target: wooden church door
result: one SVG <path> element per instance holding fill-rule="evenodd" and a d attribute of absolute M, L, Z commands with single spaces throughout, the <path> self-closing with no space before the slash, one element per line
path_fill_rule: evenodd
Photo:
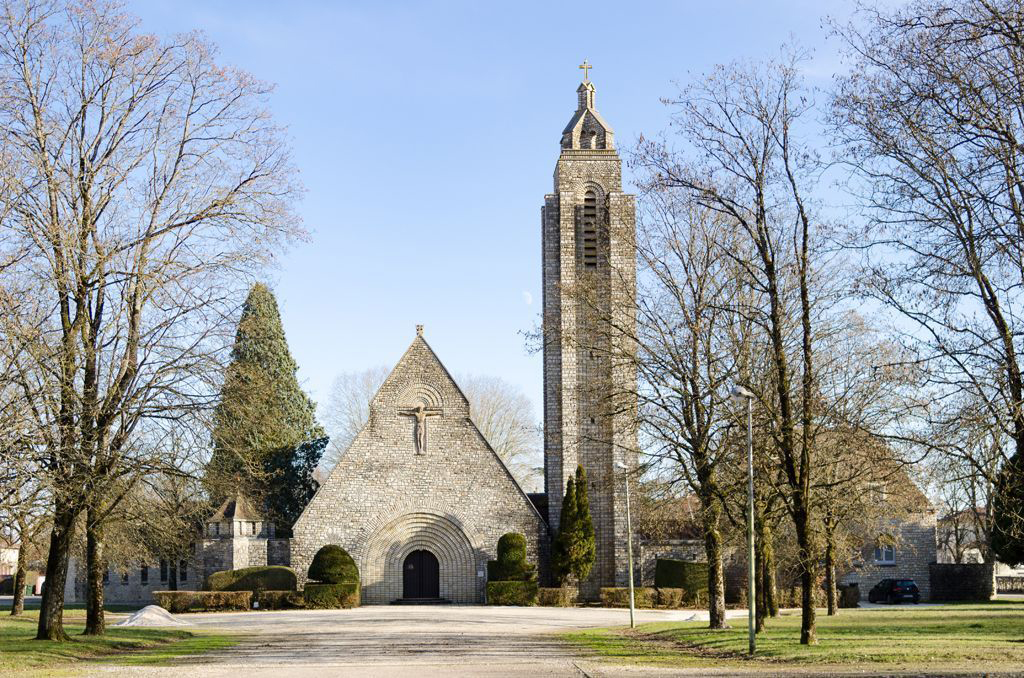
<path fill-rule="evenodd" d="M 403 599 L 413 599 L 439 598 L 439 564 L 437 558 L 430 552 L 426 550 L 416 550 L 409 554 L 404 561 L 403 572 Z"/>

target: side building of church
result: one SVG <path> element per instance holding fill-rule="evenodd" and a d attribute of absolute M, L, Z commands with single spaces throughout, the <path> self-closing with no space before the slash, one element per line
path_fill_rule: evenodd
<path fill-rule="evenodd" d="M 151 601 L 151 590 L 165 590 L 173 579 L 180 589 L 197 588 L 212 571 L 268 564 L 291 565 L 302 583 L 315 552 L 326 544 L 339 544 L 353 556 L 361 571 L 363 604 L 381 604 L 401 600 L 442 599 L 457 603 L 480 603 L 485 601 L 487 561 L 495 559 L 498 539 L 508 531 L 526 535 L 529 559 L 538 563 L 541 581 L 549 584 L 551 543 L 557 533 L 565 484 L 580 464 L 586 471 L 596 539 L 596 559 L 592 574 L 582 585 L 583 596 L 596 597 L 601 586 L 623 586 L 627 583 L 625 492 L 626 472 L 635 466 L 633 374 L 627 347 L 609 327 L 628 328 L 633 321 L 629 313 L 635 291 L 634 197 L 621 192 L 621 161 L 614 146 L 614 133 L 594 108 L 594 86 L 587 77 L 577 90 L 577 108 L 562 135 L 554 176 L 554 192 L 545 196 L 541 217 L 544 333 L 544 495 L 527 496 L 474 424 L 467 399 L 424 337 L 422 327 L 370 403 L 369 419 L 296 522 L 290 540 L 276 538 L 273 529 L 243 497 L 229 498 L 209 521 L 189 561 L 146 565 L 107 578 L 106 595 L 108 601 Z M 72 567 L 66 592 L 69 601 L 84 597 L 83 577 Z"/>

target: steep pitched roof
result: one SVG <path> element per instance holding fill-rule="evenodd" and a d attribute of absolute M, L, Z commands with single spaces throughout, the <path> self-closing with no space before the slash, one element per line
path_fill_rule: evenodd
<path fill-rule="evenodd" d="M 215 514 L 210 518 L 208 522 L 224 522 L 233 520 L 250 521 L 258 521 L 262 520 L 262 516 L 253 506 L 247 497 L 240 493 L 232 497 L 227 498 L 221 505 Z"/>

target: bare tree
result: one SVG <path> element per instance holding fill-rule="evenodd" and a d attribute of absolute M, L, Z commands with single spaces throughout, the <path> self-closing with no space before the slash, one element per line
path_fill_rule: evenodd
<path fill-rule="evenodd" d="M 801 643 L 816 643 L 814 595 L 819 549 L 812 493 L 812 478 L 815 465 L 816 391 L 814 324 L 822 312 L 815 288 L 824 277 L 821 241 L 824 225 L 810 209 L 818 170 L 813 149 L 799 142 L 800 127 L 811 106 L 799 76 L 800 54 L 786 53 L 780 61 L 719 67 L 703 80 L 683 90 L 670 104 L 677 108 L 673 121 L 681 137 L 691 146 L 688 158 L 652 148 L 647 161 L 650 171 L 661 177 L 664 184 L 686 192 L 695 202 L 733 224 L 753 256 L 735 259 L 758 294 L 760 304 L 740 311 L 759 324 L 770 361 L 772 379 L 766 384 L 750 384 L 761 403 L 775 402 L 771 412 L 772 451 L 784 473 L 783 499 L 794 526 L 799 549 L 802 596 Z"/>
<path fill-rule="evenodd" d="M 842 145 L 842 158 L 852 170 L 852 188 L 867 210 L 867 292 L 899 317 L 902 339 L 928 377 L 923 397 L 934 404 L 930 413 L 932 431 L 955 430 L 961 409 L 956 403 L 967 403 L 1001 432 L 1001 464 L 1012 455 L 1024 460 L 1024 387 L 1020 359 L 1024 324 L 1020 311 L 1024 302 L 1024 149 L 1020 139 L 1024 110 L 1024 12 L 1017 0 L 915 0 L 896 9 L 862 8 L 860 25 L 836 26 L 836 32 L 845 42 L 853 62 L 852 72 L 837 83 L 831 122 Z M 986 446 L 961 447 L 956 454 L 980 451 L 984 456 L 972 464 L 984 475 L 990 451 Z M 1024 511 L 1010 519 L 1024 535 Z"/>
<path fill-rule="evenodd" d="M 330 441 L 321 461 L 321 467 L 329 471 L 335 466 L 361 429 L 365 426 L 369 418 L 369 408 L 370 402 L 390 372 L 386 366 L 381 365 L 360 371 L 345 372 L 336 376 L 322 411 L 321 416 Z"/>
<path fill-rule="evenodd" d="M 522 487 L 531 492 L 538 487 L 542 452 L 540 426 L 536 420 L 531 401 L 519 388 L 497 377 L 489 376 L 461 375 L 456 380 L 469 401 L 471 418 L 486 439 Z M 342 373 L 335 378 L 323 414 L 324 426 L 332 440 L 321 466 L 328 470 L 338 462 L 355 437 L 368 421 L 370 402 L 390 372 L 385 366 L 379 366 L 362 371 Z"/>
<path fill-rule="evenodd" d="M 724 443 L 723 428 L 729 424 L 727 399 L 737 360 L 729 350 L 728 331 L 735 319 L 729 311 L 739 278 L 727 251 L 733 234 L 730 226 L 717 214 L 682 198 L 656 174 L 646 177 L 636 249 L 639 266 L 635 314 L 637 335 L 622 344 L 637 347 L 619 358 L 630 361 L 637 374 L 638 432 L 649 466 L 660 466 L 675 483 L 683 485 L 699 500 L 701 529 L 708 565 L 709 627 L 726 628 L 719 466 L 730 450 Z M 633 162 L 643 168 L 653 148 L 646 146 Z"/>
<path fill-rule="evenodd" d="M 245 73 L 217 65 L 214 48 L 194 33 L 165 41 L 138 33 L 135 20 L 106 2 L 77 4 L 42 0 L 4 3 L 0 9 L 0 118 L 5 131 L 0 151 L 11 167 L 3 195 L 5 251 L 18 254 L 4 281 L 26 302 L 10 313 L 4 308 L 5 336 L 15 338 L 22 396 L 44 438 L 45 464 L 54 510 L 38 639 L 66 640 L 61 618 L 69 550 L 81 514 L 101 510 L 109 494 L 137 464 L 135 435 L 153 422 L 171 422 L 210 405 L 242 288 L 238 280 L 265 263 L 274 246 L 299 232 L 290 204 L 298 189 L 281 134 L 264 107 L 268 87 Z M 87 632 L 102 632 L 102 608 L 91 604 Z M 103 590 L 98 568 L 88 565 L 90 590 Z"/>

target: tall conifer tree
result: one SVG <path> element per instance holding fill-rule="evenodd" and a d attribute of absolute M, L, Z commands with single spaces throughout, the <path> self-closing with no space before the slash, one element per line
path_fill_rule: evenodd
<path fill-rule="evenodd" d="M 243 308 L 219 403 L 215 411 L 213 437 L 214 450 L 203 481 L 212 500 L 218 502 L 239 489 L 267 507 L 270 515 L 286 533 L 316 488 L 312 473 L 326 442 L 323 430 L 315 419 L 315 405 L 301 388 L 296 377 L 297 365 L 290 354 L 275 297 L 264 284 L 256 284 L 251 289 Z"/>
<path fill-rule="evenodd" d="M 576 515 L 576 495 L 574 478 L 570 476 L 567 482 L 566 490 L 563 497 L 559 531 L 555 541 L 552 558 L 552 573 L 557 583 L 562 586 L 568 576 L 572 574 L 571 557 L 572 538 L 575 533 Z"/>
<path fill-rule="evenodd" d="M 575 477 L 575 487 L 576 501 L 571 554 L 570 560 L 573 573 L 580 583 L 590 575 L 596 556 L 596 542 L 594 529 L 590 511 L 586 475 L 582 465 L 577 465 Z"/>

